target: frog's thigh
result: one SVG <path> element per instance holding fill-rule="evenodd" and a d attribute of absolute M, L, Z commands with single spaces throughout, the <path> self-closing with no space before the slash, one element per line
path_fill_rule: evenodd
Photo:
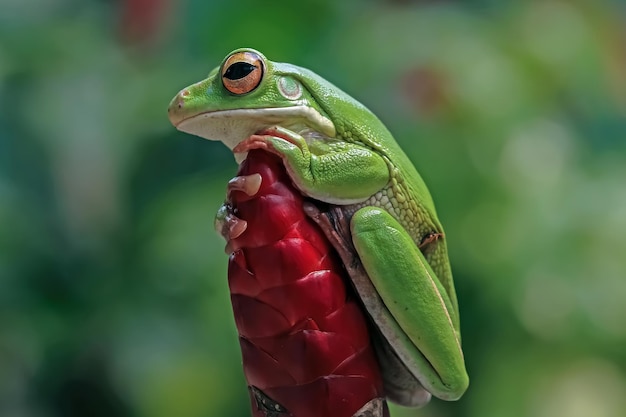
<path fill-rule="evenodd" d="M 354 245 L 371 280 L 385 305 L 401 329 L 424 356 L 413 372 L 423 375 L 433 368 L 440 378 L 439 387 L 430 387 L 438 397 L 454 397 L 461 395 L 467 386 L 467 379 L 461 347 L 448 310 L 450 303 L 446 292 L 424 257 L 402 225 L 384 210 L 374 207 L 364 207 L 356 212 L 351 221 L 351 229 Z"/>

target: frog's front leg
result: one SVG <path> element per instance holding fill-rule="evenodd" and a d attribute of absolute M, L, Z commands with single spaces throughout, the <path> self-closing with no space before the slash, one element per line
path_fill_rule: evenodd
<path fill-rule="evenodd" d="M 296 132 L 280 127 L 263 130 L 260 135 L 254 135 L 239 144 L 232 150 L 237 153 L 244 152 L 257 148 L 265 149 L 281 157 L 289 175 L 295 185 L 303 194 L 318 200 L 333 204 L 351 204 L 364 201 L 384 187 L 390 180 L 389 168 L 384 158 L 367 147 L 314 133 L 306 138 Z"/>
<path fill-rule="evenodd" d="M 446 291 L 416 244 L 400 223 L 384 210 L 374 207 L 364 207 L 353 215 L 350 225 L 353 243 L 361 261 L 374 287 L 397 325 L 395 329 L 381 329 L 388 340 L 396 338 L 391 344 L 400 348 L 401 359 L 428 391 L 440 398 L 450 400 L 458 399 L 468 387 L 468 381 L 459 335 L 451 315 L 454 308 Z"/>

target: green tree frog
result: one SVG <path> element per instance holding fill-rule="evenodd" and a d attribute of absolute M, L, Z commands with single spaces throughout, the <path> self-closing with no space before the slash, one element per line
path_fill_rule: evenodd
<path fill-rule="evenodd" d="M 466 391 L 469 382 L 462 353 L 458 307 L 447 251 L 445 235 L 436 214 L 432 198 L 423 180 L 382 122 L 364 106 L 332 84 L 310 71 L 291 64 L 272 62 L 253 49 L 238 49 L 229 54 L 205 79 L 182 90 L 171 102 L 168 110 L 171 121 L 179 130 L 211 140 L 220 140 L 230 148 L 239 162 L 244 159 L 247 151 L 256 148 L 266 149 L 280 156 L 294 185 L 306 196 L 328 204 L 331 210 L 321 214 L 311 207 L 307 208 L 337 248 L 376 329 L 375 345 L 381 364 L 386 392 L 391 400 L 406 406 L 419 406 L 429 401 L 431 394 L 445 400 L 456 400 Z"/>

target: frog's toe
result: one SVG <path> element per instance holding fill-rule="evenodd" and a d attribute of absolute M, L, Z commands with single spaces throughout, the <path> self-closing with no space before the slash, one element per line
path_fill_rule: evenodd
<path fill-rule="evenodd" d="M 271 151 L 271 147 L 269 142 L 267 141 L 268 135 L 252 135 L 236 145 L 233 149 L 233 153 L 244 153 L 249 151 L 253 149 L 261 149 Z"/>

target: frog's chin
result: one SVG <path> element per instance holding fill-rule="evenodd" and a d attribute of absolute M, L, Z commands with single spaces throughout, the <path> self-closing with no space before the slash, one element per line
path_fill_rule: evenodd
<path fill-rule="evenodd" d="M 252 135 L 274 126 L 280 126 L 297 132 L 306 129 L 310 129 L 328 137 L 335 137 L 336 131 L 333 122 L 311 107 L 305 106 L 293 106 L 295 107 L 248 109 L 239 109 L 205 112 L 183 120 L 175 126 L 178 130 L 210 140 L 222 141 L 231 151 L 238 144 Z M 237 160 L 243 159 L 240 155 L 236 155 Z"/>

